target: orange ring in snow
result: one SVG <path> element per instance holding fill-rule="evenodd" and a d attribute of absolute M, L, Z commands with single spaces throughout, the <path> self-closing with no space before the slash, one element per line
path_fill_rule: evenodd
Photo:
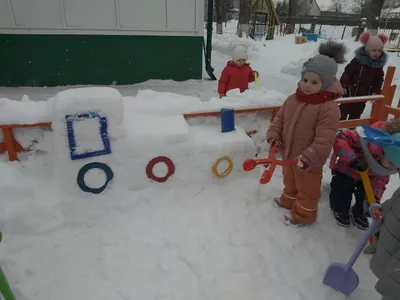
<path fill-rule="evenodd" d="M 212 170 L 216 177 L 221 178 L 223 178 L 229 175 L 231 172 L 233 168 L 233 163 L 231 159 L 228 157 L 226 156 L 218 158 L 212 165 Z M 223 161 L 227 161 L 228 163 L 228 167 L 223 173 L 219 173 L 218 170 L 218 165 Z"/>

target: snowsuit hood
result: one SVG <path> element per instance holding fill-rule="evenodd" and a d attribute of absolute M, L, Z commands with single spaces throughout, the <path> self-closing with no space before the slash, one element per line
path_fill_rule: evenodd
<path fill-rule="evenodd" d="M 367 67 L 376 68 L 382 68 L 386 65 L 388 58 L 388 54 L 384 51 L 383 50 L 381 56 L 377 59 L 373 59 L 369 56 L 366 54 L 365 47 L 360 47 L 354 52 L 355 56 L 355 57 L 359 62 L 362 65 Z"/>

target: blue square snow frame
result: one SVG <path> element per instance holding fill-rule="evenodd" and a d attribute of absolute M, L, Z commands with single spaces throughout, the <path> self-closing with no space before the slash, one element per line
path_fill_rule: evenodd
<path fill-rule="evenodd" d="M 102 117 L 97 113 L 92 112 L 76 115 L 67 115 L 66 118 L 67 131 L 69 147 L 70 154 L 71 160 L 75 160 L 111 154 L 111 147 L 109 139 L 107 130 L 108 126 L 106 117 Z M 105 149 L 95 151 L 78 154 L 76 152 L 76 146 L 77 148 L 73 125 L 74 121 L 79 118 L 83 119 L 84 118 L 91 119 L 95 118 L 99 119 L 100 127 L 100 135 Z"/>

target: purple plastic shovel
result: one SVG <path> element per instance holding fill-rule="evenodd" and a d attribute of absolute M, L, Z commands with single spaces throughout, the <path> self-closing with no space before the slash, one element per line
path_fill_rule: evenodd
<path fill-rule="evenodd" d="M 376 219 L 373 209 L 382 207 L 380 205 L 375 203 L 370 206 L 370 211 L 372 218 L 372 222 L 368 230 L 349 260 L 346 264 L 342 263 L 333 263 L 328 267 L 322 282 L 335 290 L 340 292 L 347 296 L 348 296 L 356 289 L 359 284 L 359 278 L 356 272 L 352 268 L 354 264 L 362 252 L 364 247 L 375 230 L 380 221 Z"/>

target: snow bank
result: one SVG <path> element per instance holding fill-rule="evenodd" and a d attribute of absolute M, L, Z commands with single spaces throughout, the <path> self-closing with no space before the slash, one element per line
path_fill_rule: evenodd
<path fill-rule="evenodd" d="M 45 122 L 49 122 L 51 119 L 51 107 L 47 101 L 42 101 L 38 102 L 30 100 L 28 96 L 24 95 L 20 101 L 11 100 L 6 98 L 0 98 L 0 125 L 17 124 L 29 124 Z M 26 149 L 34 149 L 43 147 L 44 135 L 44 130 L 41 128 L 18 128 L 14 130 L 14 138 Z M 0 131 L 0 144 L 4 140 L 2 131 Z"/>
<path fill-rule="evenodd" d="M 259 51 L 260 53 L 259 47 L 263 45 L 259 42 L 247 37 L 240 37 L 235 34 L 231 33 L 227 33 L 220 35 L 216 35 L 218 34 L 213 35 L 212 44 L 213 51 L 217 51 L 224 55 L 231 57 L 233 49 L 238 45 L 243 45 L 247 47 L 249 60 L 255 59 L 259 57 Z"/>
<path fill-rule="evenodd" d="M 123 100 L 119 92 L 112 88 L 79 88 L 61 92 L 56 95 L 53 105 L 53 123 L 54 167 L 55 177 L 60 186 L 70 194 L 76 192 L 81 193 L 76 183 L 78 174 L 85 165 L 92 162 L 106 163 L 114 173 L 115 184 L 121 185 L 130 190 L 139 190 L 157 183 L 149 178 L 147 167 L 152 160 L 160 156 L 169 158 L 175 166 L 175 172 L 166 182 L 166 186 L 183 186 L 189 183 L 212 182 L 219 180 L 212 172 L 212 164 L 221 156 L 229 156 L 233 162 L 231 178 L 242 171 L 242 163 L 246 158 L 253 157 L 257 150 L 255 144 L 240 125 L 231 133 L 221 133 L 219 122 L 204 124 L 199 123 L 189 125 L 183 117 L 183 113 L 201 110 L 206 106 L 209 111 L 223 107 L 247 107 L 246 103 L 262 103 L 260 95 L 251 100 L 253 93 L 228 97 L 220 103 L 203 104 L 198 98 L 148 91 L 140 92 L 137 97 L 128 97 Z M 80 155 L 105 149 L 105 144 L 101 138 L 99 120 L 97 116 L 107 119 L 108 126 L 106 132 L 109 138 L 111 153 L 100 153 L 95 156 L 75 157 Z M 98 188 L 106 182 L 104 171 L 97 172 L 88 171 L 84 177 L 86 184 L 91 188 Z M 169 170 L 164 163 L 158 163 L 151 170 L 156 177 L 164 177 Z M 221 173 L 228 167 L 222 164 L 219 169 Z M 240 103 L 239 99 L 248 99 L 244 103 Z M 74 142 L 70 142 L 72 129 Z M 277 93 L 271 98 L 277 101 Z"/>
<path fill-rule="evenodd" d="M 105 87 L 91 87 L 66 90 L 57 94 L 54 100 L 52 121 L 54 153 L 54 171 L 55 177 L 61 187 L 65 190 L 70 192 L 79 189 L 76 182 L 77 175 L 80 169 L 89 162 L 101 162 L 111 166 L 114 161 L 112 142 L 122 136 L 124 132 L 122 125 L 123 119 L 123 104 L 121 95 L 116 89 Z M 92 187 L 99 187 L 103 185 L 104 181 L 104 175 L 101 171 L 94 174 L 89 179 Z M 93 153 L 98 152 L 97 154 L 82 158 L 85 153 Z M 108 143 L 111 144 L 111 153 L 107 152 Z M 105 117 L 106 123 L 102 123 L 104 119 Z M 98 151 L 104 151 L 102 154 Z"/>
<path fill-rule="evenodd" d="M 160 93 L 149 90 L 139 91 L 136 97 L 124 97 L 125 117 L 136 112 L 155 114 L 182 114 L 202 112 L 213 112 L 218 111 L 222 108 L 244 109 L 251 108 L 263 107 L 280 106 L 286 98 L 286 96 L 273 90 L 267 90 L 262 88 L 259 90 L 247 90 L 243 93 L 234 90 L 229 92 L 227 97 L 221 99 L 214 97 L 206 101 L 200 101 L 197 97 L 186 96 L 169 93 Z"/>
<path fill-rule="evenodd" d="M 212 164 L 220 157 L 227 155 L 233 160 L 233 175 L 241 171 L 241 164 L 246 158 L 251 157 L 261 149 L 266 148 L 265 139 L 265 132 L 269 123 L 268 113 L 264 113 L 236 115 L 236 131 L 228 134 L 221 134 L 219 118 L 207 118 L 191 119 L 188 124 L 182 114 L 190 113 L 218 111 L 222 108 L 242 109 L 275 106 L 280 106 L 286 97 L 275 91 L 270 91 L 263 88 L 257 91 L 249 90 L 243 93 L 231 90 L 224 99 L 213 98 L 204 102 L 195 97 L 186 96 L 169 93 L 159 93 L 149 90 L 139 91 L 136 97 L 124 97 L 115 89 L 108 87 L 89 87 L 62 91 L 46 102 L 8 101 L 10 107 L 19 107 L 15 111 L 20 112 L 14 114 L 9 110 L 9 114 L 14 116 L 13 123 L 32 123 L 51 119 L 53 132 L 51 136 L 39 128 L 19 129 L 15 131 L 16 138 L 26 148 L 45 151 L 54 157 L 54 174 L 57 182 L 65 191 L 81 193 L 77 183 L 77 175 L 84 166 L 92 162 L 106 163 L 112 170 L 117 183 L 133 190 L 140 189 L 153 184 L 146 173 L 147 164 L 157 156 L 168 156 L 176 166 L 176 173 L 168 180 L 168 184 L 180 186 L 188 182 L 203 182 L 217 180 L 211 171 Z M 88 152 L 98 152 L 105 149 L 105 144 L 100 133 L 101 118 L 107 118 L 107 133 L 112 153 L 104 153 L 99 156 L 72 158 L 73 155 L 82 155 Z M 88 186 L 94 188 L 103 186 L 105 180 L 104 171 L 95 172 L 91 170 L 86 173 L 84 179 Z M 160 162 L 154 168 L 154 174 L 158 177 L 163 177 L 167 171 Z M 68 135 L 68 123 L 73 130 L 73 137 Z M 251 140 L 246 133 L 251 131 L 256 131 Z M 22 109 L 26 103 L 28 110 Z M 69 147 L 73 148 L 72 155 Z"/>
<path fill-rule="evenodd" d="M 0 98 L 0 125 L 7 124 L 18 124 L 22 123 L 29 124 L 44 122 L 48 122 L 51 118 L 51 109 L 46 101 L 32 101 L 25 95 L 21 101 L 16 101 L 4 98 Z"/>

